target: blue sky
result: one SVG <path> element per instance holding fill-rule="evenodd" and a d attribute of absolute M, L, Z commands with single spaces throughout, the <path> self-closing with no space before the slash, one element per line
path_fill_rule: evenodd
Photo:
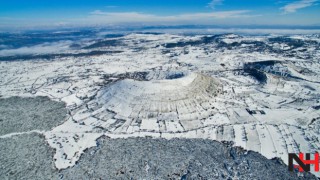
<path fill-rule="evenodd" d="M 0 28 L 13 27 L 62 26 L 85 26 L 129 24 L 148 25 L 224 25 L 228 26 L 245 25 L 291 25 L 314 26 L 320 26 L 320 0 L 159 0 L 91 0 L 84 0 L 0 0 Z"/>

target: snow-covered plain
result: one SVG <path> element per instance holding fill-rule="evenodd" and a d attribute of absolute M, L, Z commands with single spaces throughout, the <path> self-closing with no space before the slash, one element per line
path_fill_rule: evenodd
<path fill-rule="evenodd" d="M 69 113 L 68 117 L 64 123 L 46 132 L 42 132 L 50 146 L 56 150 L 54 157 L 56 168 L 63 169 L 74 166 L 85 149 L 96 145 L 96 139 L 104 135 L 113 138 L 143 137 L 184 138 L 200 138 L 221 141 L 233 141 L 234 145 L 258 152 L 268 158 L 280 157 L 287 164 L 288 153 L 309 152 L 319 151 L 320 147 L 320 101 L 320 56 L 319 35 L 270 36 L 253 36 L 225 35 L 213 36 L 203 35 L 191 36 L 164 34 L 131 34 L 121 37 L 107 38 L 120 43 L 116 45 L 91 46 L 91 49 L 68 50 L 73 53 L 103 50 L 122 52 L 76 57 L 60 57 L 49 60 L 38 59 L 27 61 L 0 61 L 0 96 L 4 98 L 14 96 L 30 97 L 39 96 L 46 96 L 53 100 L 66 102 Z M 319 177 L 320 173 L 312 172 Z M 0 138 L 7 138 L 6 134 Z"/>

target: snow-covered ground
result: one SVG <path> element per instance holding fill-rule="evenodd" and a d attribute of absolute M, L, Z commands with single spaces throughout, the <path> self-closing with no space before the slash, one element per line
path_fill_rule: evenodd
<path fill-rule="evenodd" d="M 104 135 L 113 138 L 144 137 L 183 138 L 200 138 L 221 141 L 233 141 L 234 145 L 258 152 L 268 158 L 279 157 L 287 164 L 288 153 L 306 152 L 311 153 L 320 150 L 320 108 L 320 54 L 319 37 L 310 35 L 296 35 L 292 37 L 274 36 L 242 36 L 234 35 L 206 36 L 190 36 L 163 34 L 130 34 L 112 39 L 121 42 L 120 45 L 104 46 L 94 46 L 93 50 L 103 50 L 122 51 L 118 53 L 75 57 L 62 57 L 51 60 L 9 61 L 0 61 L 0 96 L 4 98 L 14 96 L 32 97 L 37 96 L 46 96 L 53 100 L 65 102 L 69 111 L 69 115 L 65 122 L 49 131 L 43 132 L 50 146 L 55 149 L 55 164 L 58 169 L 72 167 L 81 156 L 85 149 L 96 145 L 96 139 Z M 86 49 L 68 51 L 72 53 L 90 51 Z M 5 138 L 10 135 L 5 135 L 0 138 Z M 319 177 L 319 173 L 312 172 Z"/>

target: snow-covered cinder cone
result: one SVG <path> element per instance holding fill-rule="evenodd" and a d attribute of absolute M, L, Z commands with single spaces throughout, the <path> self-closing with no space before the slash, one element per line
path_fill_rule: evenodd
<path fill-rule="evenodd" d="M 156 80 L 144 81 L 139 81 L 131 79 L 127 79 L 119 81 L 101 90 L 98 94 L 97 101 L 105 108 L 105 112 L 100 110 L 99 114 L 111 113 L 115 115 L 111 118 L 103 118 L 100 120 L 108 121 L 111 119 L 121 119 L 123 124 L 117 124 L 118 128 L 114 129 L 117 132 L 133 132 L 137 130 L 156 132 L 171 132 L 184 131 L 197 128 L 203 124 L 198 120 L 210 117 L 214 112 L 210 103 L 221 90 L 218 81 L 211 77 L 196 73 L 168 73 L 161 79 L 157 78 Z M 197 119 L 198 123 L 192 122 L 189 122 Z"/>

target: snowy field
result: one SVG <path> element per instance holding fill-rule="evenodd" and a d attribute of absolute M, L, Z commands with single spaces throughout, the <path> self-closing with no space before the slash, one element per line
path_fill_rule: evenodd
<path fill-rule="evenodd" d="M 189 35 L 137 33 L 110 37 L 104 36 L 97 39 L 84 38 L 77 40 L 61 41 L 50 44 L 31 45 L 27 47 L 18 47 L 14 49 L 0 49 L 0 98 L 8 98 L 13 96 L 28 97 L 46 96 L 52 100 L 66 103 L 68 112 L 64 122 L 50 129 L 36 132 L 45 136 L 47 142 L 55 151 L 54 157 L 55 168 L 64 169 L 74 166 L 88 148 L 97 146 L 96 140 L 101 137 L 120 138 L 146 137 L 172 139 L 173 138 L 204 139 L 233 142 L 237 146 L 260 153 L 268 159 L 279 157 L 287 164 L 288 153 L 308 152 L 312 153 L 320 150 L 320 35 L 294 35 L 290 36 L 276 35 L 242 36 L 233 34 L 215 35 Z M 8 138 L 18 134 L 2 133 L 0 138 Z M 31 133 L 26 130 L 12 133 L 26 134 Z M 316 176 L 320 177 L 319 173 L 313 172 Z"/>

